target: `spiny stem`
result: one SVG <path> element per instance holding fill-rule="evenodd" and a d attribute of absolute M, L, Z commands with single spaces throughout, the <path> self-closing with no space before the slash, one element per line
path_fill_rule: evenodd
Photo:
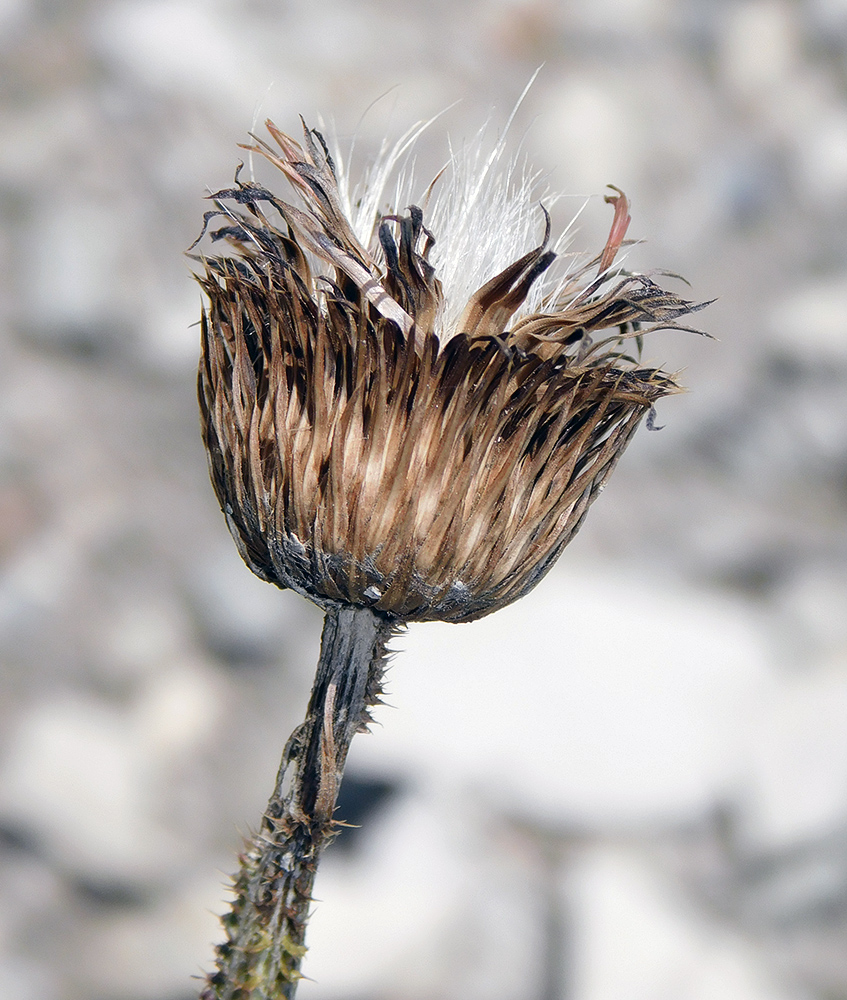
<path fill-rule="evenodd" d="M 291 1000 L 294 996 L 306 947 L 304 942 L 315 875 L 321 852 L 338 830 L 332 817 L 352 736 L 368 727 L 370 708 L 379 702 L 386 650 L 392 627 L 388 620 L 367 608 L 343 606 L 327 609 L 322 637 L 320 658 L 305 721 L 292 734 L 284 750 L 276 784 L 258 832 L 243 855 L 233 887 L 235 897 L 230 912 L 221 919 L 228 939 L 216 948 L 217 971 L 209 976 L 200 1000 Z"/>

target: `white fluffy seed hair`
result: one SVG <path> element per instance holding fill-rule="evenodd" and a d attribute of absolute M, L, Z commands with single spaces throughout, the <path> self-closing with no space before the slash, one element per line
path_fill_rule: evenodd
<path fill-rule="evenodd" d="M 469 299 L 482 285 L 540 243 L 546 220 L 541 206 L 548 210 L 562 197 L 550 191 L 542 172 L 532 170 L 524 157 L 508 154 L 507 137 L 515 115 L 533 80 L 529 83 L 498 137 L 492 142 L 490 120 L 469 142 L 450 148 L 448 161 L 433 181 L 423 187 L 415 174 L 415 146 L 424 133 L 440 115 L 412 127 L 393 144 L 386 140 L 361 181 L 353 185 L 347 168 L 353 152 L 345 158 L 334 139 L 332 153 L 336 168 L 340 201 L 359 241 L 379 259 L 383 256 L 376 234 L 380 220 L 386 214 L 405 212 L 410 204 L 417 204 L 424 210 L 424 223 L 435 238 L 430 260 L 443 287 L 443 299 L 435 331 L 443 341 L 456 332 L 456 324 Z M 557 262 L 536 280 L 514 319 L 541 309 L 544 302 L 556 301 L 567 282 L 569 258 L 562 254 L 571 241 L 573 224 L 581 213 L 582 207 L 550 248 L 557 253 Z"/>

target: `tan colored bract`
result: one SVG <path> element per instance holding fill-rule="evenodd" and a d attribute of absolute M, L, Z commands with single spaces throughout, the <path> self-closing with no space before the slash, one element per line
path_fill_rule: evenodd
<path fill-rule="evenodd" d="M 199 394 L 212 481 L 243 559 L 259 577 L 304 594 L 322 606 L 341 604 L 371 607 L 391 619 L 469 621 L 496 610 L 522 596 L 543 577 L 577 529 L 639 423 L 658 399 L 679 389 L 672 376 L 623 355 L 623 339 L 642 336 L 641 324 L 666 327 L 699 307 L 674 295 L 648 277 L 611 269 L 630 220 L 623 193 L 607 198 L 616 207 L 612 230 L 602 254 L 571 276 L 563 291 L 538 312 L 519 314 L 528 292 L 557 256 L 548 249 L 549 223 L 542 244 L 493 277 L 472 296 L 454 330 L 438 331 L 442 289 L 429 257 L 435 238 L 417 207 L 380 219 L 374 247 L 362 246 L 342 208 L 334 164 L 319 133 L 306 129 L 302 146 L 267 122 L 275 147 L 260 141 L 252 148 L 280 168 L 304 204 L 298 208 L 236 175 L 236 186 L 213 195 L 217 208 L 206 215 L 227 220 L 211 237 L 228 241 L 235 253 L 203 259 L 202 284 L 210 303 L 203 317 Z"/>

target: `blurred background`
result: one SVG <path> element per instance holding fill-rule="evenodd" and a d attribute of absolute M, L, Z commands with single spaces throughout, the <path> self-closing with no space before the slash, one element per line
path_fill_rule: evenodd
<path fill-rule="evenodd" d="M 344 149 L 356 135 L 355 175 L 384 141 L 449 107 L 417 147 L 423 182 L 487 120 L 495 137 L 535 69 L 544 66 L 511 125 L 510 139 L 566 198 L 555 205 L 559 229 L 584 204 L 573 247 L 598 252 L 612 217 L 600 195 L 610 181 L 627 191 L 633 207 L 631 266 L 683 273 L 697 299 L 718 298 L 698 319 L 719 341 L 663 332 L 647 342 L 646 357 L 681 371 L 691 393 L 661 403 L 658 434 L 640 432 L 574 543 L 541 587 L 514 607 L 473 626 L 416 626 L 401 638 L 375 731 L 354 744 L 341 814 L 353 824 L 329 850 L 319 880 L 302 1000 L 839 1000 L 847 995 L 847 8 L 846 0 L 362 0 L 0 0 L 0 650 L 0 994 L 16 1000 L 188 1000 L 198 992 L 242 835 L 258 824 L 286 738 L 305 710 L 322 622 L 313 606 L 255 580 L 240 562 L 209 487 L 194 398 L 200 296 L 182 254 L 199 232 L 206 192 L 229 184 L 248 130 L 267 116 L 294 133 L 298 114 L 333 125 Z"/>

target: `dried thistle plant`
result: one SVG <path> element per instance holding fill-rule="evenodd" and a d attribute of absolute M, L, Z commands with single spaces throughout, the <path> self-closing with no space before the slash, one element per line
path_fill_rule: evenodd
<path fill-rule="evenodd" d="M 531 219 L 526 192 L 511 191 L 508 174 L 492 176 L 493 157 L 435 192 L 432 231 L 415 204 L 394 215 L 376 212 L 388 174 L 409 137 L 390 152 L 355 205 L 321 134 L 305 126 L 302 145 L 267 121 L 270 138 L 246 147 L 278 167 L 300 199 L 296 206 L 236 173 L 235 186 L 216 193 L 204 224 L 223 219 L 210 238 L 230 245 L 226 255 L 199 258 L 209 307 L 203 316 L 199 395 L 211 479 L 240 554 L 261 579 L 304 594 L 327 612 L 319 665 L 306 720 L 290 738 L 262 827 L 242 857 L 232 910 L 223 920 L 227 935 L 203 997 L 226 999 L 292 997 L 298 980 L 313 880 L 320 851 L 336 832 L 333 811 L 350 740 L 369 723 L 369 708 L 379 701 L 387 640 L 408 621 L 470 622 L 521 597 L 542 578 L 578 529 L 634 432 L 659 398 L 679 390 L 671 374 L 641 365 L 625 348 L 656 327 L 686 329 L 677 320 L 701 307 L 668 292 L 647 275 L 629 273 L 613 266 L 630 222 L 627 198 L 613 188 L 614 219 L 600 255 L 577 268 L 557 270 L 562 256 L 550 247 L 550 219 L 542 208 Z M 459 260 L 440 248 L 439 218 L 464 252 Z M 450 286 L 465 287 L 480 273 L 484 276 L 466 300 L 457 302 Z M 520 243 L 543 220 L 543 239 L 525 253 Z M 481 246 L 466 246 L 473 232 L 485 234 Z M 487 271 L 499 254 L 507 264 Z M 474 229 L 473 213 L 486 216 Z"/>

